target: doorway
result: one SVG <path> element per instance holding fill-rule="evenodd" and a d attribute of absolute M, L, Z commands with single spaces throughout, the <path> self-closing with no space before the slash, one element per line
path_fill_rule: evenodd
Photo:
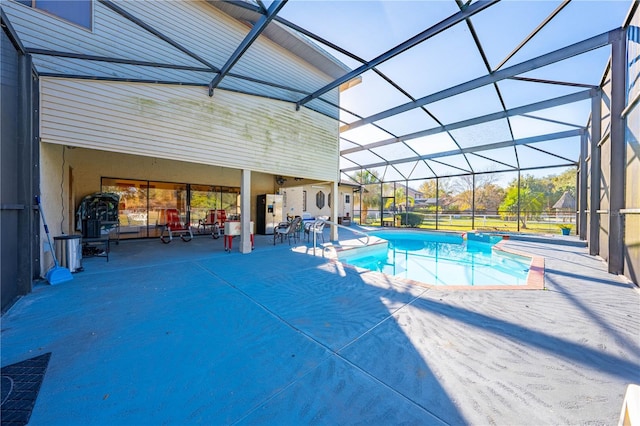
<path fill-rule="evenodd" d="M 239 213 L 239 188 L 207 185 L 151 181 L 114 178 L 102 178 L 101 191 L 118 194 L 120 198 L 119 205 L 120 239 L 137 238 L 150 238 L 159 237 L 164 223 L 164 212 L 168 209 L 177 209 L 182 223 L 187 223 L 194 227 L 198 227 L 198 220 L 205 218 L 209 209 L 224 209 L 228 215 L 234 215 Z"/>

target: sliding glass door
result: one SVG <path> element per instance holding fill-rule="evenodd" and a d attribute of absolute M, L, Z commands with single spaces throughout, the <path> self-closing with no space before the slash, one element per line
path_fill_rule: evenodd
<path fill-rule="evenodd" d="M 239 189 L 232 187 L 209 186 L 192 184 L 190 187 L 190 200 L 191 226 L 198 226 L 198 219 L 205 219 L 209 210 L 216 209 L 224 209 L 228 217 L 239 214 Z"/>
<path fill-rule="evenodd" d="M 205 218 L 209 209 L 225 209 L 227 217 L 239 214 L 239 188 L 181 183 L 160 182 L 113 178 L 102 178 L 101 192 L 117 193 L 120 197 L 119 212 L 121 239 L 134 238 L 158 237 L 164 224 L 166 209 L 177 209 L 182 223 L 188 223 L 192 226 L 197 227 L 199 219 Z"/>
<path fill-rule="evenodd" d="M 187 184 L 170 183 L 160 182 L 149 182 L 149 228 L 148 226 L 149 237 L 159 237 L 163 228 L 166 224 L 166 209 L 177 209 L 181 224 L 189 223 L 187 204 Z"/>
<path fill-rule="evenodd" d="M 121 179 L 103 178 L 101 191 L 107 193 L 114 193 L 120 196 L 119 207 L 120 233 L 120 238 L 141 238 L 148 237 L 147 229 L 148 223 L 148 182 L 135 180 Z"/>
<path fill-rule="evenodd" d="M 203 185 L 190 185 L 191 224 L 193 226 L 197 226 L 199 219 L 205 219 L 209 210 L 216 209 L 220 209 L 220 196 L 219 191 L 216 190 L 216 187 Z"/>

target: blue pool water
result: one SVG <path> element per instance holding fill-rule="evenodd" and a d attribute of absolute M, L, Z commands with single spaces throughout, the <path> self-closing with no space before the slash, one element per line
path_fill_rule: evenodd
<path fill-rule="evenodd" d="M 339 261 L 358 267 L 394 276 L 413 280 L 433 285 L 462 285 L 475 286 L 498 285 L 513 286 L 526 285 L 531 258 L 492 250 L 492 246 L 501 240 L 501 237 L 484 235 L 475 240 L 464 239 L 461 235 L 428 233 L 417 231 L 379 231 L 370 234 L 389 242 L 351 250 L 347 250 L 339 254 Z"/>

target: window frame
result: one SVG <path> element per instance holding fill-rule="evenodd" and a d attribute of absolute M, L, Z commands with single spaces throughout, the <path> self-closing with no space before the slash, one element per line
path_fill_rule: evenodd
<path fill-rule="evenodd" d="M 80 4 L 88 2 L 89 6 L 88 26 L 78 22 L 71 20 L 68 18 L 60 15 L 53 11 L 39 7 L 37 2 L 46 1 L 51 4 L 56 4 L 56 1 L 38 0 L 13 0 L 24 6 L 38 11 L 52 17 L 63 21 L 80 29 L 92 32 L 94 23 L 94 0 L 68 0 L 64 3 L 71 2 Z"/>

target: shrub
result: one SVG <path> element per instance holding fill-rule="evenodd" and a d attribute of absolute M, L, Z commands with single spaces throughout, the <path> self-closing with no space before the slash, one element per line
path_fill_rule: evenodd
<path fill-rule="evenodd" d="M 401 222 L 400 222 L 402 226 L 415 227 L 419 227 L 423 220 L 423 216 L 419 214 L 415 213 L 404 213 L 396 215 L 396 218 L 400 218 Z"/>

